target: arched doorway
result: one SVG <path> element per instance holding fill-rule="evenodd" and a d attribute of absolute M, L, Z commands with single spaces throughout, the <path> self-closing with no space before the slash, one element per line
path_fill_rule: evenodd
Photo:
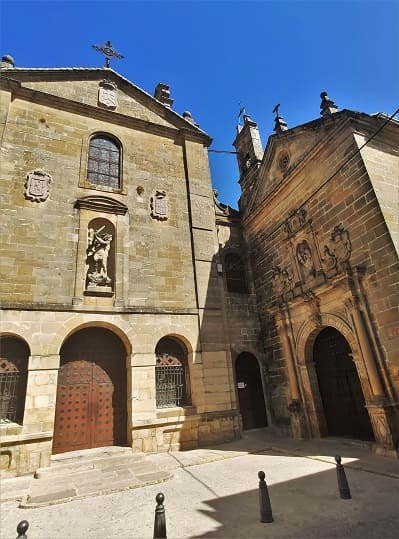
<path fill-rule="evenodd" d="M 242 353 L 237 357 L 236 364 L 236 374 L 237 388 L 240 410 L 242 418 L 244 430 L 263 427 L 267 426 L 267 420 L 265 403 L 261 376 L 258 361 L 251 353 Z"/>
<path fill-rule="evenodd" d="M 127 433 L 126 370 L 126 349 L 118 337 L 108 329 L 91 327 L 80 330 L 67 339 L 61 349 L 61 357 L 57 393 L 53 448 L 53 454 L 64 452 L 113 445 L 125 445 Z"/>
<path fill-rule="evenodd" d="M 313 352 L 319 388 L 329 435 L 338 436 L 345 436 L 372 441 L 374 438 L 369 416 L 365 407 L 365 401 L 355 364 L 352 360 L 350 347 L 343 335 L 334 328 L 328 327 L 320 332 L 314 343 Z"/>

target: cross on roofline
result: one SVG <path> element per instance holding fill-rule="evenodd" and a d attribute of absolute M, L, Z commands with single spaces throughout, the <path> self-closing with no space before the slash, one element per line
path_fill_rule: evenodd
<path fill-rule="evenodd" d="M 108 40 L 105 44 L 105 45 L 100 46 L 96 45 L 92 45 L 93 48 L 99 52 L 105 55 L 106 58 L 104 67 L 109 68 L 110 64 L 111 58 L 123 59 L 124 57 L 123 55 L 115 51 L 112 47 L 112 43 Z"/>

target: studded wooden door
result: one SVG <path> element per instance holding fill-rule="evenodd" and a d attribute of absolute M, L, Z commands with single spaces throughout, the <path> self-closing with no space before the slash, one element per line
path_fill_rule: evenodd
<path fill-rule="evenodd" d="M 88 328 L 73 335 L 61 349 L 61 363 L 58 381 L 53 447 L 53 454 L 70 451 L 113 445 L 124 445 L 126 441 L 126 388 L 124 347 L 117 337 L 108 330 L 97 328 Z"/>
<path fill-rule="evenodd" d="M 314 346 L 314 357 L 319 387 L 329 434 L 336 436 L 344 436 L 368 440 L 373 440 L 373 433 L 362 390 L 356 367 L 350 356 L 350 348 L 346 340 L 336 329 L 330 327 L 323 330 L 316 339 Z"/>

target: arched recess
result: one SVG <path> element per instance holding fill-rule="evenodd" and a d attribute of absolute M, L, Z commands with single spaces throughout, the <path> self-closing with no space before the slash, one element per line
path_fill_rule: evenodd
<path fill-rule="evenodd" d="M 20 337 L 9 335 L 2 335 L 0 338 L 0 423 L 15 423 L 22 424 L 24 414 L 27 384 L 28 368 L 28 364 L 30 353 L 29 345 Z"/>
<path fill-rule="evenodd" d="M 155 372 L 156 394 L 156 404 L 157 408 L 166 408 L 191 405 L 191 396 L 188 357 L 188 351 L 186 345 L 175 336 L 168 336 L 164 337 L 159 340 L 155 348 L 156 361 Z"/>
<path fill-rule="evenodd" d="M 65 340 L 60 350 L 60 367 L 58 379 L 53 448 L 53 453 L 57 453 L 113 445 L 127 445 L 127 382 L 126 361 L 127 351 L 123 342 L 115 333 L 104 327 L 90 326 L 78 330 Z"/>
<path fill-rule="evenodd" d="M 349 437 L 368 440 L 374 440 L 370 419 L 365 404 L 365 400 L 355 363 L 353 362 L 351 349 L 346 339 L 339 331 L 332 327 L 326 327 L 317 334 L 313 346 L 313 358 L 315 366 L 319 390 L 328 431 L 328 435 Z"/>
<path fill-rule="evenodd" d="M 244 430 L 264 427 L 268 425 L 267 418 L 265 401 L 261 375 L 258 361 L 255 356 L 247 352 L 243 352 L 236 358 L 235 367 L 238 397 Z"/>

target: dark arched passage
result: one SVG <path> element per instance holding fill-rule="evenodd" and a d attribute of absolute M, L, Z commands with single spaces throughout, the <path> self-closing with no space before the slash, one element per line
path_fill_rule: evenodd
<path fill-rule="evenodd" d="M 236 374 L 237 388 L 240 410 L 244 429 L 250 429 L 263 427 L 267 426 L 267 420 L 265 402 L 261 377 L 258 361 L 251 353 L 242 353 L 237 357 L 236 364 Z"/>
<path fill-rule="evenodd" d="M 120 339 L 108 329 L 103 328 L 89 327 L 75 333 L 62 345 L 60 368 L 58 382 L 53 447 L 53 453 L 57 453 L 113 445 L 125 445 L 127 433 L 126 368 L 126 350 Z"/>
<path fill-rule="evenodd" d="M 314 343 L 314 358 L 319 388 L 329 435 L 338 436 L 345 436 L 368 440 L 374 439 L 369 416 L 365 406 L 365 401 L 355 364 L 352 359 L 349 344 L 340 332 L 330 326 L 320 332 Z"/>

